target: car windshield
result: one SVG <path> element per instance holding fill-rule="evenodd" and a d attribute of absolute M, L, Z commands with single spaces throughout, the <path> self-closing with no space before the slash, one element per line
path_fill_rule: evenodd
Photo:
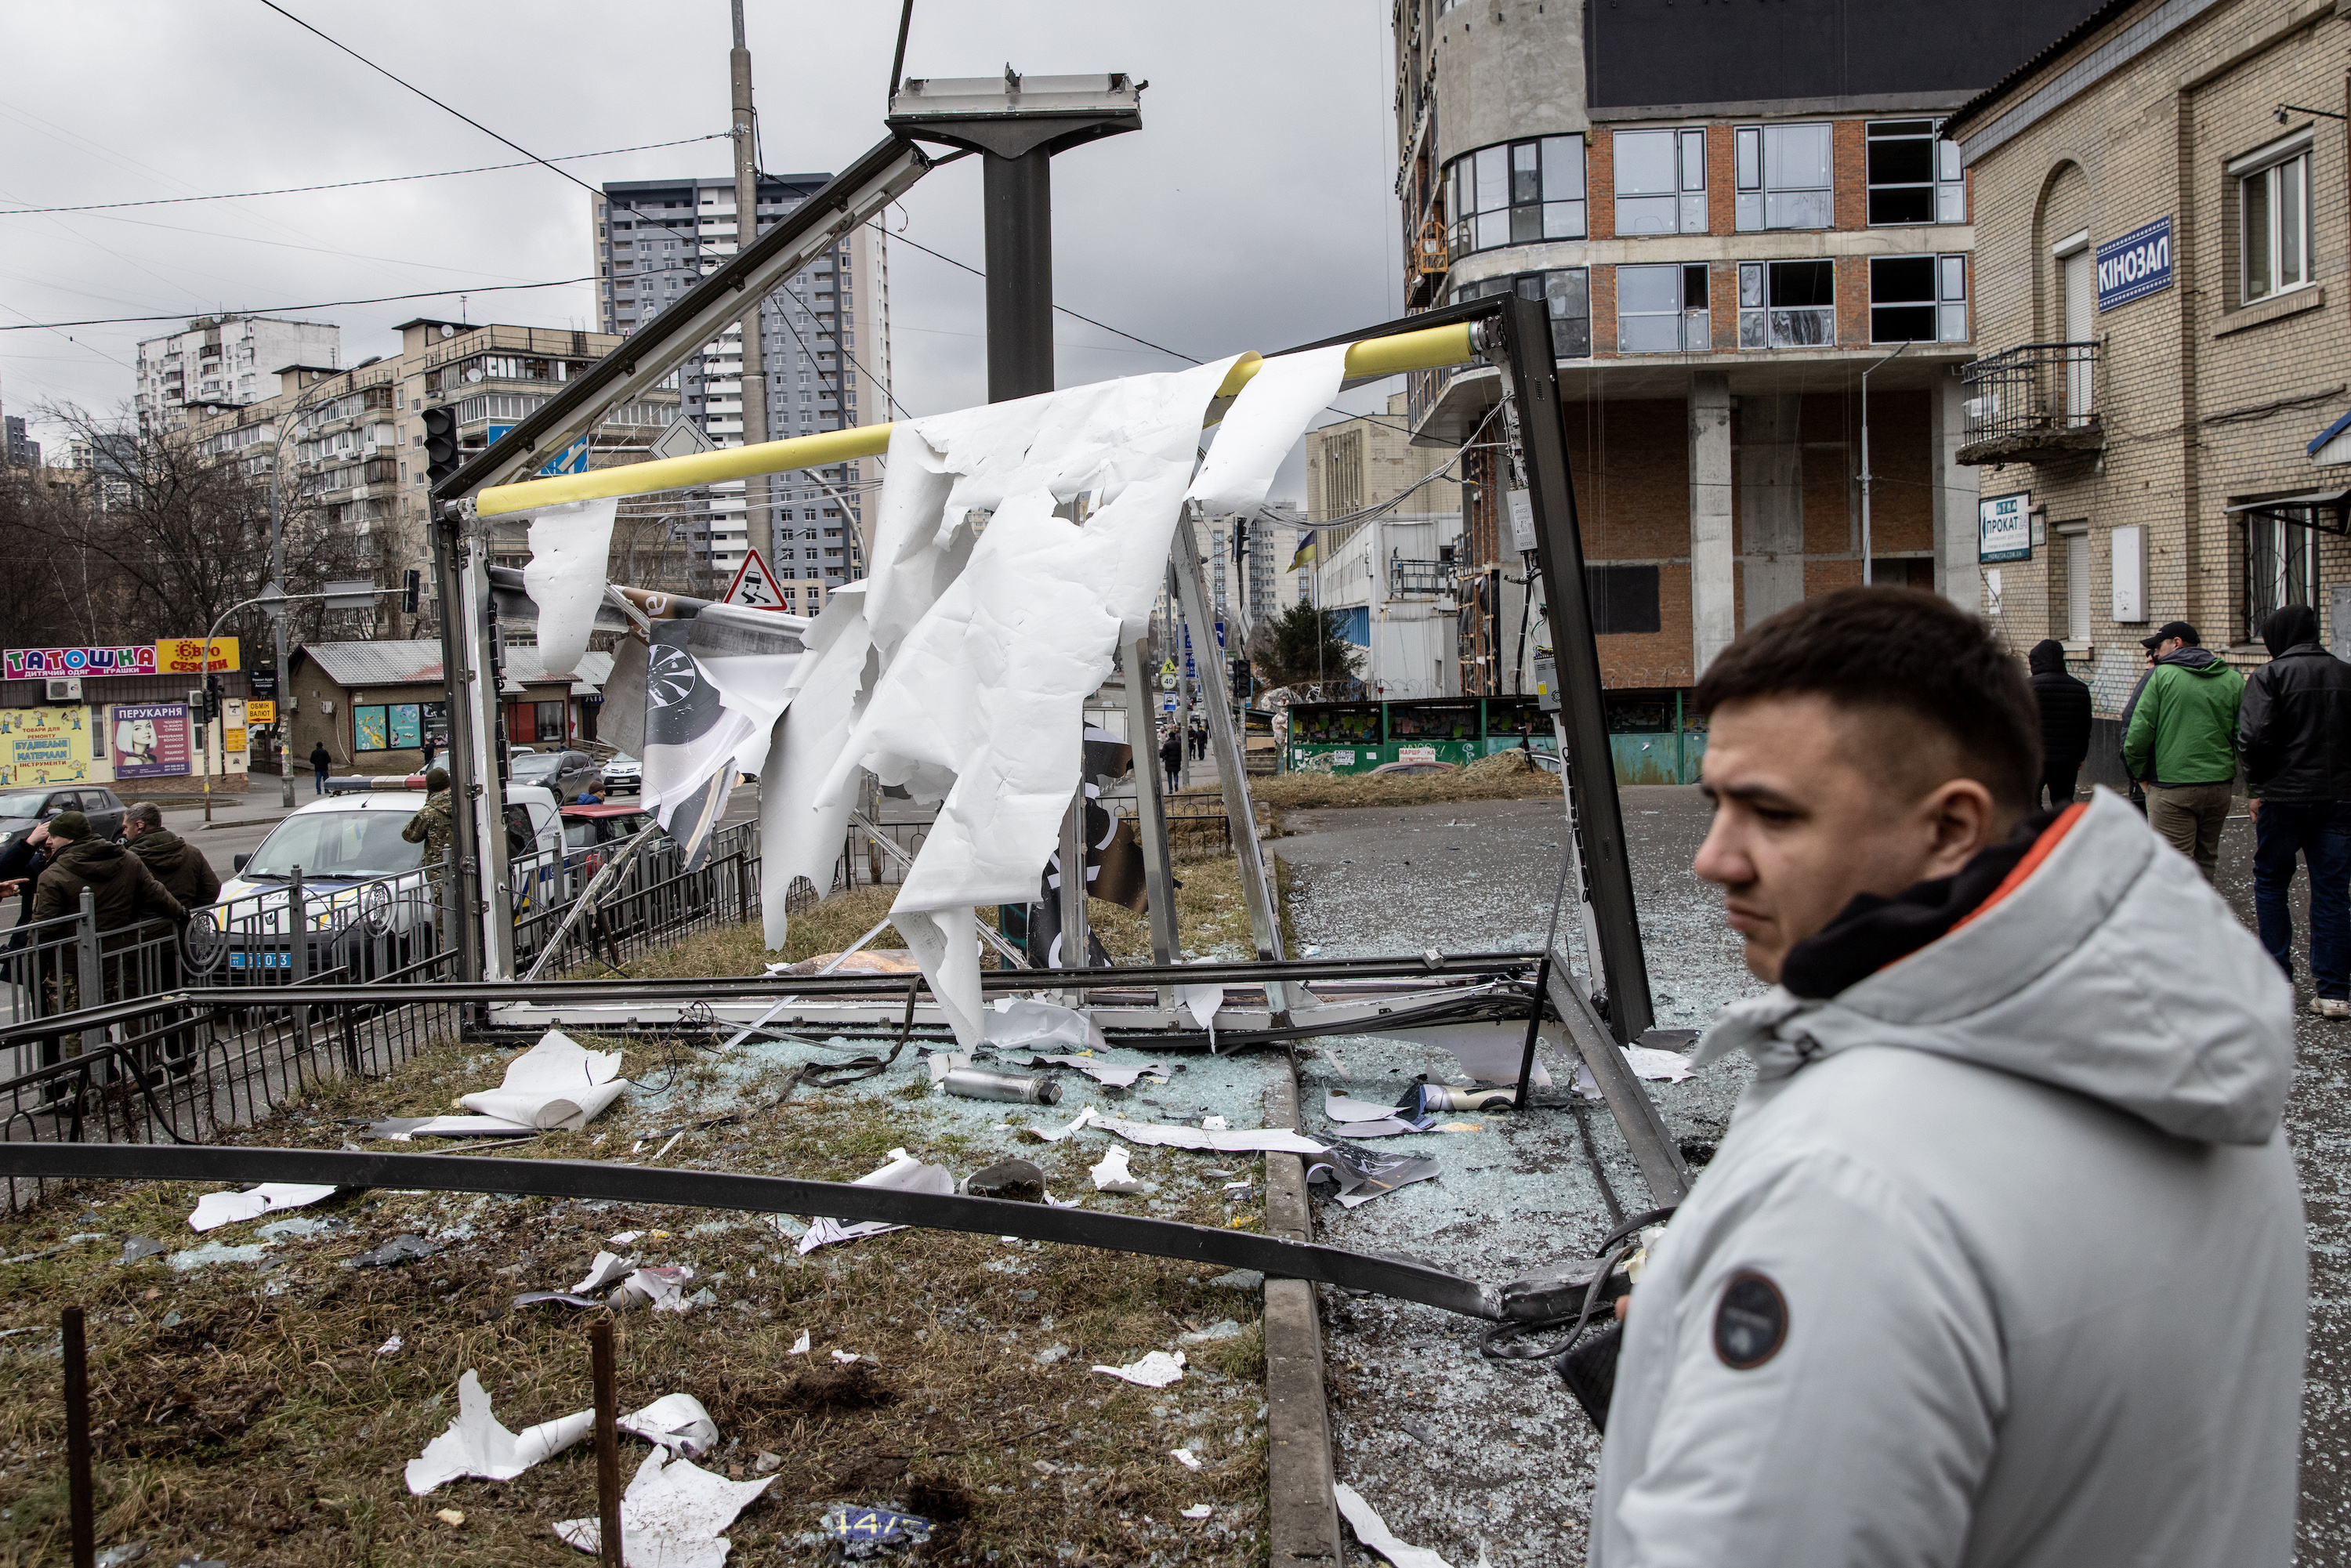
<path fill-rule="evenodd" d="M 517 779 L 544 777 L 559 773 L 561 769 L 562 755 L 559 753 L 533 753 L 513 758 L 510 768 L 511 775 Z"/>
<path fill-rule="evenodd" d="M 47 798 L 47 790 L 28 792 L 0 793 L 0 818 L 34 818 L 38 816 Z"/>
<path fill-rule="evenodd" d="M 305 878 L 358 879 L 414 870 L 423 863 L 423 845 L 404 841 L 401 832 L 410 820 L 409 814 L 392 810 L 350 810 L 298 813 L 285 820 L 262 843 L 242 873 L 248 878 L 287 878 L 298 865 Z"/>

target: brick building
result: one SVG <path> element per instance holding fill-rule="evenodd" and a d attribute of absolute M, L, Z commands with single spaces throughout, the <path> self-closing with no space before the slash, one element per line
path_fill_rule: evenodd
<path fill-rule="evenodd" d="M 2346 323 L 2346 57 L 2351 31 L 2344 8 L 2308 0 L 2126 0 L 2105 6 L 1953 116 L 1976 200 L 1978 340 L 1987 353 L 1970 368 L 1964 462 L 1977 466 L 1984 497 L 2008 502 L 1986 525 L 1977 571 L 1983 602 L 2019 649 L 2054 636 L 2093 691 L 2104 735 L 2093 739 L 2092 773 L 2118 781 L 2114 732 L 2143 664 L 2137 639 L 2173 618 L 2194 623 L 2207 646 L 2241 664 L 2261 663 L 2260 621 L 2283 602 L 2311 604 L 2337 648 L 2351 627 L 2351 544 L 2345 539 L 2346 487 L 2351 487 L 2351 323 Z"/>
<path fill-rule="evenodd" d="M 1604 681 L 1646 712 L 1679 712 L 1678 696 L 1742 627 L 1810 594 L 1870 578 L 1972 597 L 1975 470 L 1959 464 L 1963 365 L 1975 358 L 1969 187 L 1942 119 L 2090 8 L 2085 0 L 2038 7 L 1927 11 L 1882 0 L 1798 0 L 1767 8 L 1677 9 L 1656 0 L 1606 5 L 1507 5 L 1497 0 L 1407 0 L 1397 8 L 1395 42 L 1407 304 L 1416 309 L 1510 290 L 1549 302 Z M 1490 449 L 1468 455 L 1458 648 L 1464 693 L 1529 690 L 1509 579 L 1527 575 L 1504 517 L 1510 478 Z M 1413 377 L 1409 411 L 1418 443 L 1446 447 L 1492 442 L 1500 372 L 1484 368 Z M 1865 425 L 1873 473 L 1865 502 L 1862 450 Z"/>

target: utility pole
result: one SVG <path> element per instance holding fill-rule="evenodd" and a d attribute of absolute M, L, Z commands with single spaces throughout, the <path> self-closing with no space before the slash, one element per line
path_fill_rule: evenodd
<path fill-rule="evenodd" d="M 1871 469 L 1867 394 L 1869 376 L 1888 364 L 1909 346 L 1907 340 L 1863 372 L 1860 382 L 1861 532 L 1862 583 L 1866 586 L 1872 585 L 1872 487 L 1874 477 Z"/>
<path fill-rule="evenodd" d="M 734 45 L 730 53 L 731 117 L 737 230 L 735 254 L 742 255 L 758 237 L 758 183 L 751 58 L 747 44 L 743 0 L 731 0 Z M 741 320 L 742 369 L 740 372 L 742 442 L 745 446 L 764 444 L 768 439 L 764 334 L 765 297 L 757 297 Z M 760 545 L 768 560 L 777 559 L 769 476 L 758 473 L 745 479 L 747 543 Z"/>

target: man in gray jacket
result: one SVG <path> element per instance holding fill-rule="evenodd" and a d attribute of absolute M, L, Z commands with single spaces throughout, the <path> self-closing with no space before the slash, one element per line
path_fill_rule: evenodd
<path fill-rule="evenodd" d="M 2185 1568 L 2293 1561 L 2306 1283 L 2301 1205 L 2280 1116 L 2293 1065 L 2290 992 L 2275 965 L 2196 871 L 2110 792 L 2033 816 L 2038 718 L 2021 674 L 1975 621 L 1928 594 L 1860 588 L 1810 600 L 1749 631 L 1715 661 L 1697 694 L 1712 724 L 1703 778 L 1719 812 L 1694 869 L 1725 889 L 1727 914 L 1768 994 L 1729 1007 L 1698 1047 L 1702 1061 L 1743 1050 L 1756 1074 L 1718 1152 L 1654 1248 L 1630 1300 L 1594 1509 L 1592 1562 L 1601 1568 L 1692 1568 L 1733 1563 L 1826 1568 Z"/>

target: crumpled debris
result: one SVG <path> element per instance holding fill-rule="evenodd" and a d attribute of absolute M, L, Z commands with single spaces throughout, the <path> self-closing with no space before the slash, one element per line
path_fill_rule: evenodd
<path fill-rule="evenodd" d="M 200 1197 L 188 1221 L 192 1230 L 205 1232 L 225 1225 L 257 1218 L 262 1215 L 316 1203 L 338 1192 L 337 1186 L 305 1184 L 266 1183 L 242 1192 L 213 1193 Z"/>
<path fill-rule="evenodd" d="M 1441 1173 L 1439 1162 L 1426 1155 L 1376 1153 L 1340 1142 L 1306 1162 L 1306 1178 L 1310 1183 L 1326 1177 L 1337 1185 L 1337 1199 L 1343 1207 L 1352 1208 L 1410 1183 L 1430 1178 Z"/>
<path fill-rule="evenodd" d="M 379 1356 L 387 1356 L 398 1354 L 403 1347 L 403 1339 L 399 1333 L 393 1333 L 377 1350 L 375 1354 Z"/>
<path fill-rule="evenodd" d="M 789 1354 L 805 1354 L 810 1352 L 811 1344 L 810 1332 L 804 1329 L 797 1338 Z"/>
<path fill-rule="evenodd" d="M 1097 1190 L 1121 1194 L 1137 1194 L 1145 1190 L 1145 1184 L 1131 1173 L 1127 1148 L 1122 1145 L 1113 1145 L 1107 1149 L 1102 1161 L 1090 1168 L 1090 1174 Z"/>
<path fill-rule="evenodd" d="M 1313 1155 L 1322 1154 L 1325 1145 L 1311 1138 L 1282 1129 L 1217 1131 L 1168 1124 L 1134 1122 L 1108 1114 L 1089 1105 L 1065 1128 L 1035 1133 L 1048 1141 L 1058 1141 L 1088 1125 L 1097 1126 L 1137 1145 L 1227 1152 L 1280 1151 Z"/>
<path fill-rule="evenodd" d="M 530 1305 L 554 1302 L 584 1309 L 598 1307 L 606 1304 L 599 1299 L 559 1291 L 537 1291 L 518 1294 L 512 1299 L 512 1305 L 517 1309 Z"/>
<path fill-rule="evenodd" d="M 1247 1331 L 1237 1321 L 1225 1318 L 1202 1330 L 1188 1332 L 1178 1336 L 1178 1344 L 1193 1345 L 1216 1343 L 1239 1337 Z"/>
<path fill-rule="evenodd" d="M 1122 1065 L 1108 1063 L 1089 1056 L 1074 1055 L 1035 1055 L 1023 1059 L 1014 1058 L 1014 1064 L 1033 1067 L 1058 1065 L 1075 1069 L 1098 1082 L 1115 1088 L 1131 1088 L 1144 1076 L 1155 1076 L 1165 1082 L 1172 1074 L 1168 1062 L 1155 1061 L 1139 1065 Z"/>
<path fill-rule="evenodd" d="M 1170 1451 L 1170 1455 L 1189 1470 L 1197 1471 L 1202 1469 L 1202 1461 L 1187 1448 L 1180 1448 Z"/>
<path fill-rule="evenodd" d="M 402 1235 L 377 1248 L 358 1255 L 345 1261 L 345 1268 L 371 1268 L 394 1266 L 432 1256 L 443 1249 L 439 1244 L 414 1235 Z"/>
<path fill-rule="evenodd" d="M 987 1043 L 1000 1050 L 1019 1046 L 1062 1044 L 1081 1048 L 1101 1049 L 1106 1047 L 1106 1039 L 1090 1013 L 1031 998 L 1000 998 L 983 1015 Z"/>
<path fill-rule="evenodd" d="M 1179 1511 L 1180 1517 L 1189 1520 L 1198 1521 L 1209 1518 L 1213 1511 L 1211 1505 L 1204 1504 L 1197 1504 Z"/>
<path fill-rule="evenodd" d="M 460 1096 L 459 1103 L 477 1115 L 391 1119 L 371 1125 L 371 1135 L 403 1141 L 420 1136 L 516 1135 L 540 1131 L 581 1129 L 610 1107 L 630 1085 L 619 1076 L 623 1053 L 588 1051 L 559 1030 L 549 1030 L 535 1045 L 508 1061 L 500 1088 Z"/>
<path fill-rule="evenodd" d="M 604 1290 L 623 1279 L 638 1267 L 637 1258 L 624 1258 L 607 1250 L 600 1250 L 591 1263 L 586 1275 L 570 1288 L 569 1293 L 581 1295 Z"/>
<path fill-rule="evenodd" d="M 1619 1047 L 1636 1078 L 1655 1082 L 1680 1082 L 1692 1076 L 1693 1070 L 1687 1057 L 1679 1052 L 1636 1045 Z M 1588 1066 L 1579 1061 L 1573 1082 L 1573 1091 L 1588 1099 L 1597 1101 L 1603 1097 Z"/>
<path fill-rule="evenodd" d="M 890 1163 L 851 1184 L 946 1196 L 953 1195 L 956 1183 L 946 1166 L 925 1165 L 900 1148 L 890 1150 Z M 798 1245 L 798 1252 L 803 1256 L 820 1247 L 905 1228 L 880 1222 L 842 1223 L 829 1218 L 814 1218 Z"/>
<path fill-rule="evenodd" d="M 1011 1201 L 1038 1202 L 1044 1197 L 1045 1179 L 1040 1169 L 1031 1162 L 1017 1158 L 1008 1158 L 976 1172 L 965 1181 L 965 1190 L 969 1196 L 990 1197 Z"/>
<path fill-rule="evenodd" d="M 1434 1551 L 1410 1546 L 1395 1538 L 1372 1506 L 1353 1488 L 1340 1482 L 1332 1489 L 1338 1510 L 1364 1548 L 1385 1559 L 1395 1568 L 1450 1568 L 1444 1559 Z"/>
<path fill-rule="evenodd" d="M 695 1278 L 691 1266 L 638 1268 L 622 1282 L 621 1288 L 630 1299 L 649 1301 L 653 1311 L 684 1312 L 690 1310 L 684 1287 Z"/>
<path fill-rule="evenodd" d="M 458 1382 L 459 1412 L 446 1430 L 427 1444 L 421 1456 L 406 1465 L 405 1481 L 412 1495 L 423 1496 L 450 1480 L 467 1476 L 494 1480 L 508 1480 L 587 1436 L 594 1425 L 593 1410 L 575 1413 L 513 1433 L 497 1421 L 475 1369 L 467 1369 Z"/>
<path fill-rule="evenodd" d="M 1137 1361 L 1123 1366 L 1093 1365 L 1091 1371 L 1107 1375 L 1141 1386 L 1163 1387 L 1181 1379 L 1186 1361 L 1183 1352 L 1153 1351 Z"/>
<path fill-rule="evenodd" d="M 867 1559 L 898 1548 L 928 1542 L 934 1526 L 930 1520 L 882 1508 L 840 1505 L 825 1513 L 819 1528 L 841 1544 L 842 1557 L 852 1562 Z"/>
<path fill-rule="evenodd" d="M 738 1483 L 704 1470 L 686 1458 L 674 1458 L 658 1448 L 648 1455 L 628 1485 L 621 1502 L 622 1561 L 631 1568 L 722 1568 L 732 1545 L 722 1534 L 741 1511 L 773 1484 L 774 1476 Z M 552 1527 L 560 1539 L 590 1555 L 601 1551 L 601 1522 L 593 1517 L 559 1521 Z"/>
<path fill-rule="evenodd" d="M 693 1396 L 681 1392 L 664 1396 L 641 1410 L 619 1419 L 619 1430 L 642 1437 L 681 1458 L 698 1458 L 709 1453 L 718 1443 L 718 1430 L 705 1406 Z"/>
<path fill-rule="evenodd" d="M 131 1265 L 151 1257 L 161 1255 L 168 1250 L 164 1244 L 154 1239 L 142 1236 L 134 1236 L 126 1239 L 121 1255 L 115 1261 L 118 1266 Z"/>

